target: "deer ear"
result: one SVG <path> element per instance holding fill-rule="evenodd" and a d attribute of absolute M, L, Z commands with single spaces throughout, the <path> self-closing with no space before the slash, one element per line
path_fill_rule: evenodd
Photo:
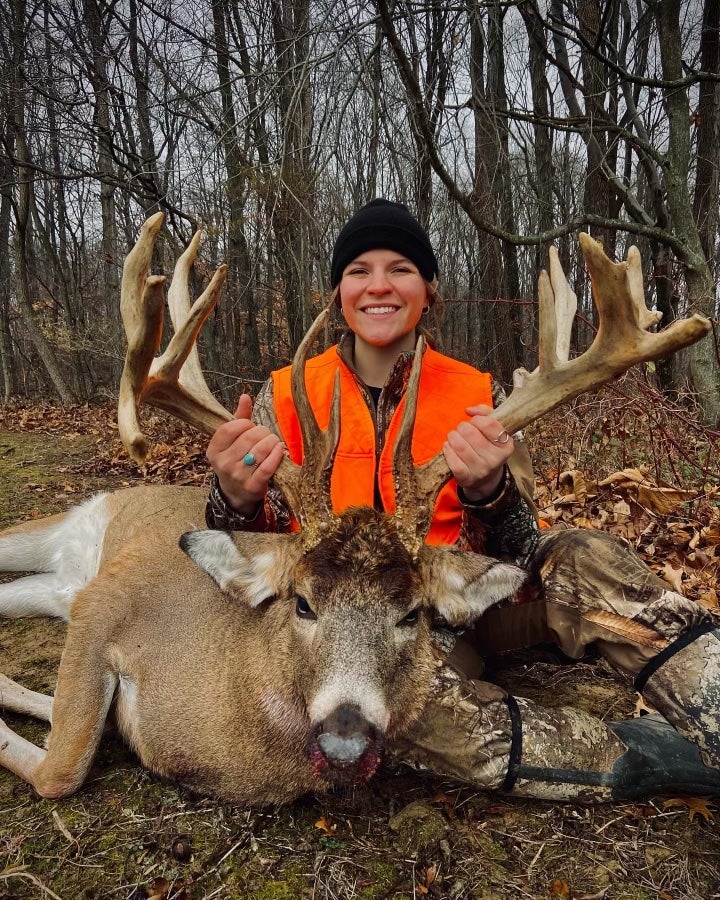
<path fill-rule="evenodd" d="M 527 574 L 517 567 L 473 553 L 447 548 L 424 547 L 425 555 L 430 567 L 426 571 L 425 582 L 431 605 L 439 616 L 453 626 L 471 625 L 490 607 L 513 596 L 524 582 Z"/>
<path fill-rule="evenodd" d="M 254 607 L 276 596 L 283 585 L 282 572 L 284 567 L 280 565 L 275 545 L 282 536 L 274 536 L 249 534 L 236 535 L 234 540 L 228 532 L 216 530 L 198 530 L 185 533 L 180 537 L 179 546 L 197 565 L 211 576 L 223 592 L 231 595 Z M 277 541 L 267 541 L 268 537 L 273 537 Z"/>

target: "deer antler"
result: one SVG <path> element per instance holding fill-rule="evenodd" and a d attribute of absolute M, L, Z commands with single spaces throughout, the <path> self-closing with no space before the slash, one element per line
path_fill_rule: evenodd
<path fill-rule="evenodd" d="M 659 321 L 661 313 L 648 311 L 645 303 L 640 253 L 636 247 L 630 247 L 626 261 L 614 263 L 607 257 L 600 244 L 587 234 L 581 233 L 579 240 L 591 280 L 593 297 L 598 311 L 599 328 L 591 346 L 579 357 L 568 361 L 569 337 L 572 320 L 565 315 L 557 315 L 558 299 L 563 307 L 570 289 L 554 249 L 550 249 L 550 274 L 541 271 L 538 287 L 539 311 L 539 365 L 531 374 L 519 369 L 520 383 L 493 414 L 511 434 L 538 419 L 559 405 L 585 392 L 592 391 L 616 378 L 635 364 L 664 358 L 702 338 L 711 329 L 709 320 L 697 314 L 676 321 L 660 332 L 654 333 L 645 330 Z"/>
<path fill-rule="evenodd" d="M 121 288 L 121 312 L 128 341 L 128 348 L 120 384 L 118 404 L 118 424 L 121 438 L 130 456 L 138 463 L 144 463 L 148 453 L 148 444 L 138 425 L 138 408 L 144 402 L 160 408 L 210 434 L 233 417 L 216 400 L 207 387 L 200 366 L 195 343 L 199 331 L 216 304 L 226 277 L 227 265 L 219 266 L 207 288 L 191 307 L 189 297 L 188 280 L 189 270 L 197 255 L 201 232 L 196 232 L 187 248 L 177 261 L 168 293 L 168 301 L 175 333 L 162 356 L 155 358 L 161 342 L 164 312 L 163 288 L 165 276 L 148 276 L 154 245 L 165 216 L 158 212 L 143 224 L 138 241 L 125 259 Z"/>
<path fill-rule="evenodd" d="M 542 270 L 538 287 L 539 311 L 539 366 L 532 372 L 516 370 L 513 393 L 491 413 L 512 434 L 582 393 L 594 390 L 617 377 L 637 363 L 661 359 L 701 339 L 710 329 L 710 321 L 697 314 L 674 322 L 662 332 L 652 333 L 645 330 L 659 321 L 661 314 L 647 309 L 644 297 L 640 252 L 631 246 L 626 262 L 614 263 L 606 256 L 601 245 L 587 234 L 581 233 L 580 244 L 591 278 L 593 296 L 598 312 L 600 324 L 593 343 L 581 356 L 569 361 L 570 335 L 577 302 L 562 270 L 555 248 L 550 248 L 550 274 Z M 408 550 L 415 555 L 429 528 L 437 494 L 452 475 L 441 452 L 422 466 L 414 467 L 411 460 L 410 445 L 416 407 L 423 341 L 420 337 L 406 398 L 406 403 L 393 461 L 396 491 L 396 514 Z"/>
<path fill-rule="evenodd" d="M 196 232 L 187 248 L 177 261 L 168 293 L 168 303 L 175 333 L 163 355 L 155 359 L 162 337 L 164 276 L 148 276 L 154 245 L 163 222 L 163 213 L 158 213 L 145 222 L 135 245 L 126 258 L 121 289 L 121 311 L 128 341 L 128 348 L 119 391 L 118 420 L 120 435 L 129 454 L 136 462 L 144 463 L 148 452 L 148 444 L 138 425 L 138 410 L 142 403 L 161 408 L 211 436 L 221 424 L 232 419 L 232 415 L 218 403 L 208 388 L 201 370 L 195 343 L 200 329 L 215 305 L 226 276 L 227 266 L 220 266 L 205 291 L 191 307 L 187 277 L 197 254 L 202 232 Z M 336 379 L 328 427 L 320 430 L 311 408 L 304 382 L 305 363 L 316 339 L 326 323 L 329 313 L 327 308 L 316 319 L 298 348 L 293 361 L 291 388 L 300 423 L 304 452 L 302 467 L 285 456 L 273 478 L 300 524 L 304 546 L 309 547 L 317 543 L 334 518 L 329 496 L 333 457 L 339 436 L 339 379 Z"/>
<path fill-rule="evenodd" d="M 301 466 L 293 462 L 289 456 L 285 456 L 273 477 L 274 482 L 281 491 L 300 526 L 303 545 L 307 550 L 315 546 L 330 526 L 335 517 L 331 506 L 330 482 L 333 460 L 339 437 L 340 425 L 340 388 L 339 371 L 335 377 L 329 421 L 326 429 L 322 430 L 318 424 L 308 398 L 304 375 L 307 358 L 315 340 L 326 324 L 331 309 L 327 308 L 318 315 L 300 344 L 293 359 L 291 375 L 291 391 L 301 430 L 303 446 L 303 462 Z"/>

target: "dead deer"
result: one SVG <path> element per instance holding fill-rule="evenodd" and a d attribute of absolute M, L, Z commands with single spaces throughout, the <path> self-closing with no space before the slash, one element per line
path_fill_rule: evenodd
<path fill-rule="evenodd" d="M 203 792 L 250 804 L 280 803 L 339 781 L 363 781 L 373 776 L 387 746 L 407 732 L 423 711 L 437 662 L 429 631 L 433 618 L 458 626 L 471 624 L 490 606 L 514 594 L 524 578 L 520 569 L 450 547 L 431 547 L 424 543 L 437 493 L 451 475 L 441 453 L 416 467 L 410 451 L 422 355 L 422 338 L 416 351 L 394 463 L 397 505 L 392 515 L 365 508 L 333 512 L 328 483 L 340 426 L 337 386 L 327 430 L 317 426 L 304 388 L 304 363 L 327 315 L 321 314 L 297 351 L 293 366 L 293 395 L 302 425 L 304 456 L 301 466 L 285 457 L 275 477 L 301 528 L 291 535 L 187 531 L 202 515 L 204 492 L 186 488 L 135 488 L 96 498 L 66 516 L 11 530 L 0 537 L 0 570 L 40 572 L 0 588 L 0 614 L 60 614 L 70 618 L 54 699 L 32 692 L 0 675 L 0 707 L 52 721 L 47 751 L 34 746 L 0 722 L 0 763 L 30 783 L 42 796 L 59 797 L 76 791 L 88 772 L 111 706 L 120 730 L 145 767 Z M 580 237 L 602 322 L 595 341 L 583 358 L 567 361 L 574 297 L 552 252 L 550 274 L 540 276 L 541 351 L 539 369 L 518 379 L 522 383 L 494 413 L 508 431 L 520 429 L 564 401 L 612 379 L 636 362 L 660 358 L 702 337 L 710 324 L 696 315 L 654 335 L 646 330 L 657 318 L 645 308 L 638 251 L 632 249 L 626 263 L 612 264 L 590 237 Z M 130 345 L 120 391 L 119 418 L 122 439 L 134 459 L 144 459 L 148 446 L 137 424 L 138 405 L 144 401 L 166 408 L 210 433 L 228 417 L 204 387 L 193 342 L 218 293 L 225 273 L 219 269 L 205 294 L 189 309 L 187 277 L 199 236 L 179 261 L 170 291 L 177 335 L 161 358 L 154 361 L 162 324 L 162 279 L 148 276 L 151 252 L 163 217 L 155 216 L 147 222 L 125 265 L 121 302 Z"/>

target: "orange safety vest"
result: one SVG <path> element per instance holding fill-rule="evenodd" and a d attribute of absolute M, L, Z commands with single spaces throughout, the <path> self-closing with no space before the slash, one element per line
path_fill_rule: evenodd
<path fill-rule="evenodd" d="M 340 371 L 341 411 L 341 431 L 331 477 L 331 498 L 334 511 L 339 513 L 351 506 L 374 506 L 376 466 L 376 430 L 374 421 L 355 378 L 338 354 L 336 345 L 307 362 L 305 374 L 309 400 L 320 427 L 324 429 L 328 425 L 335 373 Z M 465 408 L 480 403 L 492 406 L 492 376 L 426 347 L 422 362 L 417 413 L 412 440 L 412 454 L 415 466 L 425 463 L 440 451 L 448 433 L 461 421 L 470 419 Z M 275 409 L 280 430 L 291 457 L 299 465 L 302 461 L 302 439 L 299 423 L 291 394 L 291 366 L 272 372 Z M 462 519 L 462 509 L 455 480 L 451 479 L 438 496 L 426 542 L 433 545 L 454 544 L 459 536 Z M 403 396 L 390 422 L 377 467 L 378 487 L 384 510 L 392 514 L 396 508 L 392 468 L 392 451 L 396 442 L 405 401 Z"/>

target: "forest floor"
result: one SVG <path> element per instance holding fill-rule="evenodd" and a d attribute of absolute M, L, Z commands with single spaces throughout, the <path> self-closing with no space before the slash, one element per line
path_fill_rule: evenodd
<path fill-rule="evenodd" d="M 72 797 L 58 801 L 43 800 L 10 773 L 0 770 L 0 898 L 207 900 L 211 898 L 341 900 L 560 898 L 564 900 L 709 900 L 720 897 L 720 807 L 692 798 L 657 797 L 649 801 L 592 806 L 527 801 L 478 792 L 432 776 L 402 771 L 382 773 L 352 793 L 306 798 L 279 809 L 248 810 L 191 795 L 148 774 L 116 739 L 105 738 L 86 784 Z M 625 403 L 616 391 L 576 405 L 528 433 L 538 473 L 538 498 L 546 519 L 613 531 L 632 543 L 650 566 L 698 602 L 716 610 L 720 561 L 720 442 L 680 408 L 665 410 L 658 403 Z M 150 481 L 201 484 L 207 479 L 202 440 L 161 417 L 151 417 L 149 431 L 156 440 L 151 464 L 140 472 L 123 454 L 110 407 L 62 409 L 49 406 L 0 407 L 0 527 L 63 510 L 96 491 Z M 626 680 L 597 658 L 564 665 L 545 648 L 539 653 L 512 654 L 492 674 L 515 693 L 553 705 L 573 703 L 611 720 L 632 716 L 638 699 Z M 39 691 L 52 692 L 65 631 L 63 622 L 35 619 L 0 622 L 0 671 Z M 31 740 L 43 742 L 46 727 L 6 714 L 7 722 Z"/>

